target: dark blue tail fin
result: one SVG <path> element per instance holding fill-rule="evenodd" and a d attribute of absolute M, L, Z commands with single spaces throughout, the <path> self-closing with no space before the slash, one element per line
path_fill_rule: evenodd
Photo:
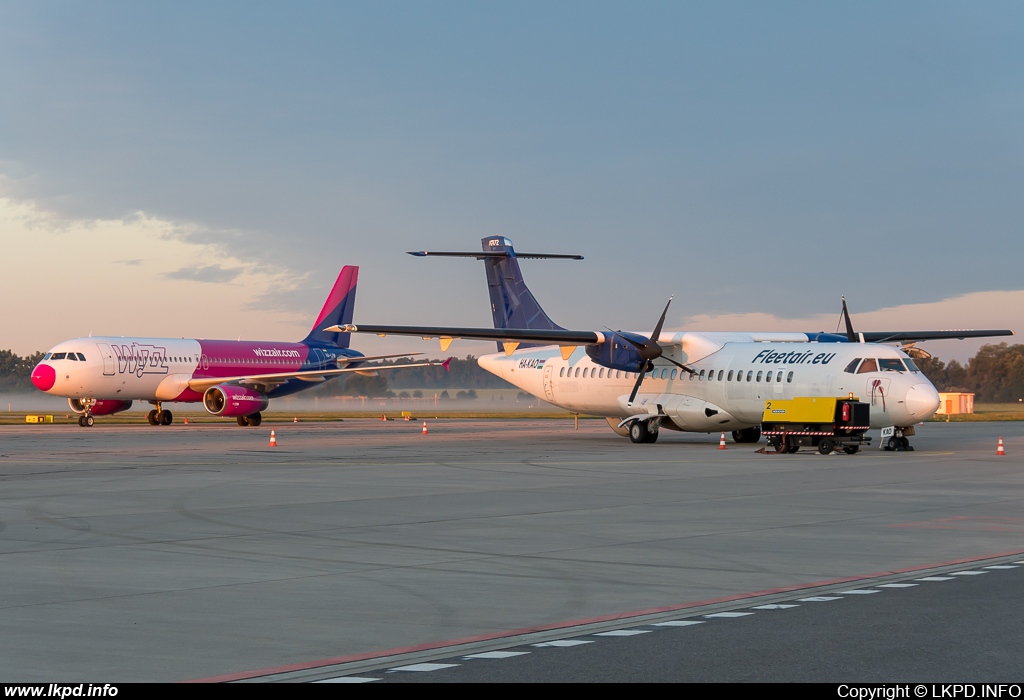
<path fill-rule="evenodd" d="M 332 332 L 322 330 L 332 326 L 350 324 L 353 318 L 358 272 L 358 266 L 345 266 L 341 271 L 312 329 L 303 342 L 312 345 L 333 345 L 344 348 L 349 347 L 350 333 Z"/>
<path fill-rule="evenodd" d="M 510 240 L 502 237 L 489 237 L 481 240 L 484 253 L 501 254 L 484 257 L 485 268 L 494 326 L 498 328 L 561 330 L 562 328 L 553 322 L 543 310 L 526 285 L 521 272 L 517 257 Z"/>

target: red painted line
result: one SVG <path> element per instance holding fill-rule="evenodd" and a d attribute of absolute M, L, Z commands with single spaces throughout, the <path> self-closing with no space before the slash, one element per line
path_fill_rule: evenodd
<path fill-rule="evenodd" d="M 336 657 L 184 681 L 186 683 L 219 683 L 243 680 L 296 671 L 306 670 L 420 651 L 426 651 L 477 642 L 494 640 L 526 634 L 632 618 L 661 613 L 681 611 L 702 606 L 756 597 L 797 591 L 831 585 L 861 581 L 896 574 L 908 573 L 942 567 L 988 560 L 1003 557 L 1024 555 L 1024 550 L 1019 550 L 912 567 L 872 573 L 731 595 L 717 598 L 569 621 L 559 622 L 454 639 Z"/>

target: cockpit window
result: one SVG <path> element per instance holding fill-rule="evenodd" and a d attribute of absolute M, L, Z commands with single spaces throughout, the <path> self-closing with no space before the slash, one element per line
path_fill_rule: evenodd
<path fill-rule="evenodd" d="M 75 352 L 70 352 L 68 353 L 67 354 L 67 359 L 73 361 L 78 361 L 78 359 Z"/>
<path fill-rule="evenodd" d="M 911 372 L 919 372 L 921 371 L 917 366 L 915 362 L 911 358 L 907 358 L 903 360 Z"/>
<path fill-rule="evenodd" d="M 857 365 L 861 360 L 863 358 L 856 358 L 849 363 L 843 372 L 850 373 L 855 373 Z"/>
<path fill-rule="evenodd" d="M 42 359 L 42 361 L 45 361 L 51 359 L 51 357 L 52 353 L 48 353 L 50 352 L 46 353 Z"/>
<path fill-rule="evenodd" d="M 874 372 L 878 371 L 878 367 L 877 362 L 874 358 L 869 358 L 864 360 L 864 361 L 859 368 L 857 373 L 863 373 Z"/>
<path fill-rule="evenodd" d="M 53 360 L 60 360 L 65 359 L 67 353 L 63 352 L 58 352 L 60 353 L 53 353 L 52 357 L 50 358 Z"/>
<path fill-rule="evenodd" d="M 906 370 L 901 360 L 897 358 L 895 359 L 890 358 L 888 359 L 884 358 L 879 360 L 879 366 L 881 371 L 898 371 L 902 372 Z"/>

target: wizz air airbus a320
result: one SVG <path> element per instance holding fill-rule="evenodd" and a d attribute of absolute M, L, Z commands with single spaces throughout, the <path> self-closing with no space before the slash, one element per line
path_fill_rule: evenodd
<path fill-rule="evenodd" d="M 911 355 L 928 356 L 912 343 L 925 340 L 1013 335 L 1010 330 L 909 331 L 855 333 L 843 302 L 847 334 L 776 332 L 661 332 L 668 306 L 651 334 L 622 331 L 573 331 L 557 326 L 542 309 L 524 283 L 518 258 L 579 258 L 583 256 L 517 253 L 507 238 L 493 237 L 482 240 L 482 252 L 412 252 L 419 256 L 471 257 L 484 261 L 495 328 L 422 327 L 349 324 L 327 330 L 438 337 L 444 350 L 456 338 L 496 340 L 501 353 L 479 357 L 480 366 L 539 398 L 569 411 L 604 416 L 613 430 L 635 442 L 655 442 L 660 428 L 707 433 L 731 431 L 736 442 L 758 442 L 765 400 L 810 396 L 845 397 L 851 394 L 870 404 L 871 428 L 893 428 L 889 447 L 908 448 L 914 425 L 931 417 L 939 407 L 938 391 L 914 363 Z M 901 349 L 884 343 L 903 343 Z"/>
<path fill-rule="evenodd" d="M 328 328 L 351 322 L 354 309 L 358 267 L 346 265 L 341 272 L 308 336 L 300 342 L 243 341 L 163 338 L 87 337 L 64 341 L 47 352 L 31 374 L 31 382 L 42 392 L 68 398 L 71 409 L 80 415 L 78 425 L 93 426 L 94 416 L 114 414 L 129 409 L 135 400 L 147 401 L 155 407 L 147 414 L 151 425 L 171 425 L 174 416 L 162 406 L 163 402 L 202 402 L 207 411 L 215 416 L 234 417 L 240 426 L 259 426 L 270 399 L 295 393 L 319 384 L 333 376 L 350 372 L 373 373 L 378 369 L 391 369 L 364 365 L 367 361 L 400 356 L 390 355 L 367 357 L 349 348 L 350 334 Z M 426 362 L 402 367 L 447 364 Z"/>

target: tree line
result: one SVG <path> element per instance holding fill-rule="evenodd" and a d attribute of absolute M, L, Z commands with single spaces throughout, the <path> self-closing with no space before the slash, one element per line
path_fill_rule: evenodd
<path fill-rule="evenodd" d="M 984 345 L 964 366 L 955 359 L 946 363 L 936 357 L 919 359 L 915 362 L 939 391 L 961 391 L 975 393 L 977 402 L 1009 402 L 1024 398 L 1024 344 L 1009 345 L 1005 343 Z M 441 392 L 452 390 L 474 391 L 481 389 L 513 389 L 512 385 L 479 367 L 474 356 L 468 354 L 464 359 L 452 358 L 448 372 L 440 366 L 388 370 L 372 377 L 352 373 L 328 382 L 312 391 L 312 395 L 331 396 L 392 396 L 404 391 L 427 390 Z M 30 381 L 31 370 L 44 357 L 41 351 L 21 358 L 9 350 L 0 350 L 0 392 L 26 392 L 35 390 Z M 381 364 L 398 366 L 422 362 L 417 358 L 402 358 L 392 361 L 385 361 Z"/>

